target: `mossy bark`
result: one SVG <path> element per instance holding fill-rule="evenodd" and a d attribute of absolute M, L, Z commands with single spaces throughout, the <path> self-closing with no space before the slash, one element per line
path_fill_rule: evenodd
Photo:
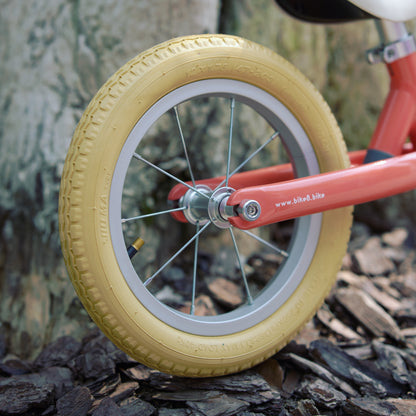
<path fill-rule="evenodd" d="M 29 0 L 18 4 L 11 0 L 0 0 L 0 146 L 0 329 L 9 341 L 9 350 L 31 357 L 44 343 L 64 334 L 81 335 L 88 328 L 89 320 L 77 300 L 62 262 L 58 239 L 57 206 L 60 176 L 67 148 L 75 126 L 87 104 L 103 82 L 117 69 L 136 54 L 157 43 L 179 35 L 219 31 L 240 35 L 269 47 L 284 56 L 309 77 L 328 101 L 339 123 L 350 148 L 354 149 L 366 146 L 388 88 L 388 77 L 382 65 L 371 67 L 365 61 L 364 50 L 378 43 L 376 31 L 371 21 L 341 25 L 322 26 L 300 22 L 288 16 L 271 0 L 140 0 L 70 0 Z M 377 203 L 379 224 L 416 223 L 414 210 L 415 192 Z M 416 29 L 416 22 L 410 22 L 410 28 Z"/>
<path fill-rule="evenodd" d="M 61 258 L 58 234 L 58 196 L 62 166 L 74 128 L 87 104 L 105 80 L 122 65 L 138 53 L 152 46 L 175 36 L 205 32 L 216 32 L 219 9 L 219 0 L 156 0 L 151 2 L 134 0 L 99 0 L 31 0 L 17 3 L 11 0 L 0 0 L 1 11 L 0 20 L 0 227 L 0 330 L 9 342 L 9 350 L 27 357 L 33 355 L 45 343 L 63 334 L 82 335 L 91 323 L 77 300 Z"/>

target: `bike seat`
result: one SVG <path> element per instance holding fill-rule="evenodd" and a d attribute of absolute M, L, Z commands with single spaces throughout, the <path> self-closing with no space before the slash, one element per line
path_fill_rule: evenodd
<path fill-rule="evenodd" d="M 368 13 L 378 18 L 393 21 L 404 21 L 416 18 L 416 0 L 350 0 L 349 1 Z"/>
<path fill-rule="evenodd" d="M 331 23 L 346 22 L 363 19 L 376 18 L 397 21 L 404 21 L 416 18 L 416 0 L 312 0 L 275 0 L 278 5 L 288 13 L 295 17 L 306 21 L 318 23 Z"/>

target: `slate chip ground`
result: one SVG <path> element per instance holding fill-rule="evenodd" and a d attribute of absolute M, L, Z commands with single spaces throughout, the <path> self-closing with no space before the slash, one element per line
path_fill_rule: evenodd
<path fill-rule="evenodd" d="M 408 243 L 411 239 L 405 229 L 396 229 L 382 235 L 363 234 L 363 227 L 359 227 L 360 233 L 354 235 L 335 286 L 322 307 L 313 319 L 287 347 L 264 363 L 251 370 L 228 376 L 198 380 L 175 377 L 150 369 L 132 360 L 118 349 L 97 330 L 81 341 L 65 336 L 46 346 L 33 362 L 27 362 L 11 354 L 5 340 L 1 338 L 0 383 L 0 415 L 41 416 L 190 416 L 245 416 L 378 415 L 411 416 L 416 414 L 416 248 Z M 214 308 L 215 301 L 227 305 L 228 298 L 221 299 L 221 282 L 214 282 L 215 289 L 203 294 L 204 307 Z"/>

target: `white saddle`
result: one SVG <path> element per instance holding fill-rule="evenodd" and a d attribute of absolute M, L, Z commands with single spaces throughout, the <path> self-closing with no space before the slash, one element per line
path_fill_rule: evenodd
<path fill-rule="evenodd" d="M 389 20 L 398 22 L 399 21 L 407 21 L 416 18 L 416 0 L 347 0 L 361 9 L 381 19 Z"/>

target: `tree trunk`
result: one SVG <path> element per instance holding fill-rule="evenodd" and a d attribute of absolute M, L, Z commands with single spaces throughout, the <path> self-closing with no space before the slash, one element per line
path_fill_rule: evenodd
<path fill-rule="evenodd" d="M 360 148 L 367 144 L 388 87 L 387 75 L 383 66 L 370 67 L 365 62 L 364 51 L 378 43 L 375 29 L 370 21 L 344 25 L 314 25 L 297 21 L 283 13 L 272 0 L 77 0 L 30 0 L 24 1 L 0 0 L 0 268 L 0 346 L 4 336 L 11 351 L 27 357 L 33 356 L 43 344 L 64 334 L 80 336 L 92 325 L 76 297 L 66 273 L 59 249 L 57 210 L 60 176 L 67 148 L 75 126 L 87 104 L 99 88 L 111 74 L 136 54 L 159 42 L 184 34 L 221 31 L 246 37 L 273 49 L 293 63 L 312 80 L 328 101 L 339 122 L 349 147 Z M 375 216 L 373 208 L 371 218 L 379 218 L 384 226 L 400 219 L 406 224 L 416 221 L 414 209 L 415 191 L 395 198 L 387 210 L 384 201 L 377 203 L 384 213 L 385 217 Z M 416 30 L 416 22 L 410 22 L 410 28 Z"/>
<path fill-rule="evenodd" d="M 82 335 L 91 324 L 76 298 L 62 262 L 58 238 L 58 197 L 60 176 L 67 148 L 75 126 L 87 104 L 104 81 L 123 64 L 138 53 L 157 43 L 179 35 L 217 31 L 219 0 L 155 0 L 151 2 L 143 0 L 72 0 L 30 0 L 17 3 L 11 0 L 0 0 L 1 11 L 0 22 L 0 146 L 0 336 L 6 338 L 11 351 L 27 357 L 33 356 L 44 343 L 63 334 Z"/>

